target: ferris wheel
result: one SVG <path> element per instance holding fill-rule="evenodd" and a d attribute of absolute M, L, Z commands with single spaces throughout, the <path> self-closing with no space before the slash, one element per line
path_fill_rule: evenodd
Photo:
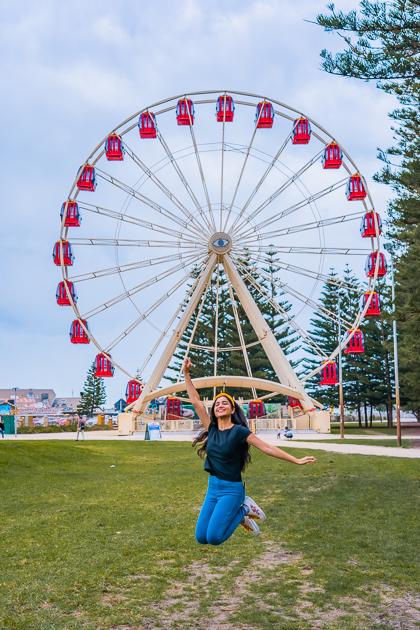
<path fill-rule="evenodd" d="M 386 261 L 380 246 L 381 220 L 375 209 L 365 180 L 348 153 L 328 131 L 302 112 L 271 98 L 237 91 L 210 91 L 177 95 L 144 108 L 113 129 L 90 154 L 80 168 L 61 210 L 61 233 L 53 251 L 54 264 L 61 267 L 63 280 L 57 285 L 57 304 L 73 308 L 75 318 L 69 331 L 71 343 L 96 345 L 96 376 L 112 377 L 116 366 L 128 376 L 127 400 L 137 412 L 144 412 L 153 397 L 185 390 L 180 374 L 177 382 L 156 391 L 189 323 L 194 321 L 186 352 L 199 347 L 193 336 L 210 290 L 216 295 L 214 345 L 200 348 L 214 357 L 214 375 L 193 381 L 197 387 L 238 386 L 270 392 L 282 393 L 298 400 L 305 412 L 321 406 L 305 392 L 304 382 L 319 372 L 321 386 L 337 384 L 336 349 L 328 357 L 308 332 L 308 317 L 315 312 L 336 323 L 338 314 L 327 309 L 319 302 L 320 283 L 330 282 L 338 288 L 354 288 L 353 283 L 333 277 L 327 272 L 342 257 L 365 262 L 366 285 L 355 321 L 343 321 L 348 330 L 340 345 L 346 353 L 364 352 L 361 319 L 380 314 L 379 295 L 374 291 L 377 278 L 386 275 Z M 319 360 L 319 367 L 298 378 L 251 295 L 250 287 L 269 303 Z M 218 344 L 219 280 L 223 271 L 240 340 L 239 347 Z M 253 377 L 248 355 L 249 346 L 260 342 L 278 378 L 276 383 Z M 217 375 L 217 356 L 234 351 L 243 353 L 244 377 Z M 237 313 L 240 302 L 259 340 L 251 344 L 245 339 Z M 272 282 L 293 304 L 290 313 L 268 293 L 264 281 Z M 269 261 L 279 273 L 274 276 L 265 270 Z"/>

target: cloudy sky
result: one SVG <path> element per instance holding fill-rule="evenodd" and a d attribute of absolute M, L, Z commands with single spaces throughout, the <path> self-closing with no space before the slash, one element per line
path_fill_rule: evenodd
<path fill-rule="evenodd" d="M 215 0 L 211 3 L 200 0 L 139 2 L 98 0 L 65 2 L 54 0 L 8 2 L 0 7 L 2 99 L 2 203 L 1 258 L 2 262 L 1 357 L 0 387 L 52 387 L 61 398 L 80 392 L 94 351 L 69 344 L 68 331 L 72 315 L 55 304 L 55 291 L 61 271 L 52 264 L 51 248 L 59 236 L 59 212 L 79 166 L 103 137 L 120 122 L 147 105 L 179 93 L 209 89 L 236 90 L 266 95 L 296 107 L 327 127 L 353 157 L 369 183 L 376 207 L 384 215 L 390 191 L 370 180 L 380 165 L 376 158 L 376 147 L 387 148 L 393 142 L 387 113 L 395 107 L 395 100 L 369 84 L 332 76 L 321 72 L 319 53 L 323 47 L 338 51 L 341 41 L 308 21 L 324 10 L 324 3 L 305 0 Z M 124 393 L 126 377 L 120 374 L 106 383 L 110 403 Z M 356 4 L 342 0 L 335 7 L 348 10 Z"/>

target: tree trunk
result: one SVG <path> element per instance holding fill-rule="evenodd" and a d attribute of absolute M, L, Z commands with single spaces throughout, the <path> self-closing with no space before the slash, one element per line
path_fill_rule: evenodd
<path fill-rule="evenodd" d="M 368 428 L 368 421 L 367 406 L 366 399 L 364 402 L 364 412 L 365 424 L 365 428 Z"/>
<path fill-rule="evenodd" d="M 361 408 L 360 403 L 360 399 L 359 401 L 358 399 L 357 404 L 358 420 L 359 428 L 362 428 Z"/>
<path fill-rule="evenodd" d="M 386 405 L 387 409 L 387 424 L 388 428 L 392 428 L 392 411 L 390 414 L 389 409 L 390 405 L 392 405 L 392 388 L 390 375 L 389 358 L 388 352 L 385 346 L 385 334 L 382 316 L 381 318 L 381 334 L 383 351 L 384 355 L 385 371 L 387 390 L 387 401 Z"/>
<path fill-rule="evenodd" d="M 370 408 L 370 421 L 369 425 L 371 429 L 373 426 L 373 406 L 371 403 Z"/>

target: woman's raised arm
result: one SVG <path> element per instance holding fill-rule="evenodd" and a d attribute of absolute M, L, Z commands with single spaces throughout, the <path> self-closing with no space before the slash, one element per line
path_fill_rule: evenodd
<path fill-rule="evenodd" d="M 185 358 L 183 366 L 183 371 L 188 395 L 192 403 L 199 418 L 206 429 L 208 429 L 210 422 L 210 418 L 202 402 L 201 401 L 198 393 L 192 382 L 189 372 L 192 366 L 191 360 L 189 358 Z"/>
<path fill-rule="evenodd" d="M 268 444 L 253 434 L 250 434 L 247 439 L 247 442 L 260 450 L 264 453 L 270 456 L 286 461 L 300 465 L 303 465 L 309 463 L 316 463 L 316 459 L 311 456 L 305 457 L 301 459 L 298 459 L 293 456 L 274 446 Z"/>

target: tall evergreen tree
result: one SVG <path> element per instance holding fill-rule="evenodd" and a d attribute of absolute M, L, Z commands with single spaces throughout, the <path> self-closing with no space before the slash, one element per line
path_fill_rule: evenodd
<path fill-rule="evenodd" d="M 401 399 L 406 408 L 413 410 L 420 421 L 420 289 L 418 281 L 420 274 L 420 59 L 420 0 L 395 0 L 390 3 L 380 3 L 363 0 L 359 14 L 354 10 L 347 14 L 335 12 L 333 3 L 329 5 L 330 15 L 317 15 L 317 23 L 329 31 L 343 33 L 347 47 L 345 51 L 334 56 L 324 49 L 321 54 L 324 60 L 322 66 L 327 72 L 365 80 L 379 80 L 378 87 L 397 96 L 402 106 L 390 114 L 391 119 L 398 125 L 393 128 L 398 145 L 379 153 L 379 158 L 385 162 L 385 166 L 375 179 L 392 187 L 397 197 L 387 205 L 389 214 L 388 235 L 393 241 L 398 256 L 395 262 L 396 295 L 395 316 L 398 322 Z M 398 159 L 399 165 L 391 164 Z"/>
<path fill-rule="evenodd" d="M 94 410 L 102 405 L 106 402 L 106 393 L 104 379 L 102 378 L 95 377 L 95 367 L 94 362 L 89 369 L 87 375 L 83 390 L 80 394 L 81 395 L 81 399 L 77 408 L 77 412 L 80 416 L 85 415 L 92 418 Z"/>

